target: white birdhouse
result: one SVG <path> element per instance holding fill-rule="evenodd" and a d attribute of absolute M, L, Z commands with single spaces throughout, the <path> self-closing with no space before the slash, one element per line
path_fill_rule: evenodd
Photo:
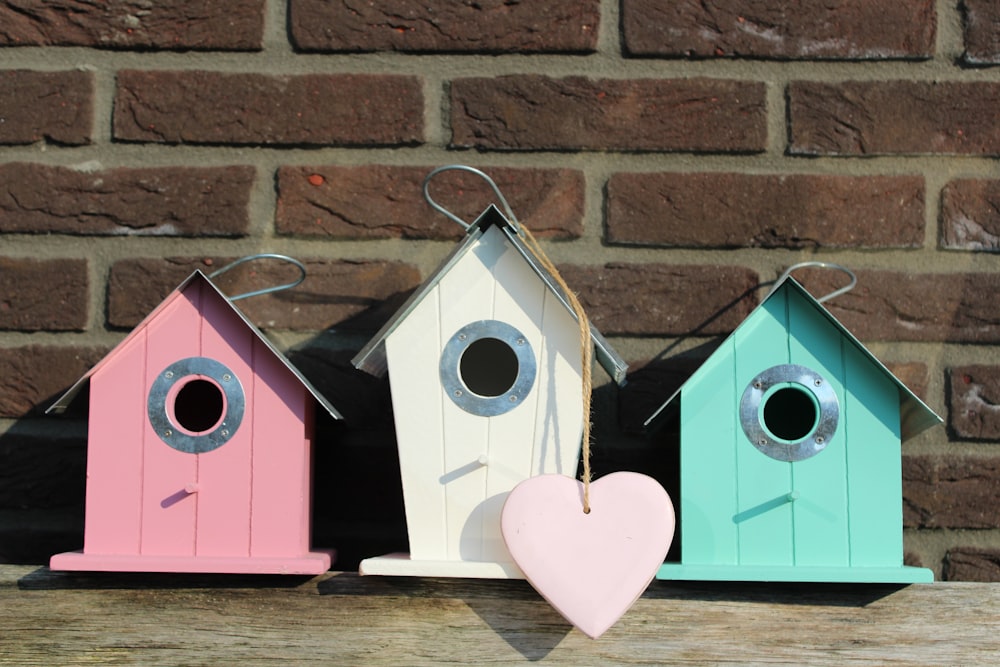
<path fill-rule="evenodd" d="M 522 480 L 547 472 L 575 476 L 580 452 L 583 420 L 580 329 L 565 294 L 524 243 L 517 224 L 491 205 L 467 230 L 467 237 L 353 360 L 356 367 L 376 375 L 389 374 L 411 553 L 367 559 L 361 563 L 361 574 L 511 578 L 524 578 L 506 550 L 500 529 L 500 513 L 508 492 Z M 598 361 L 616 382 L 623 382 L 627 366 L 593 327 L 590 340 Z"/>

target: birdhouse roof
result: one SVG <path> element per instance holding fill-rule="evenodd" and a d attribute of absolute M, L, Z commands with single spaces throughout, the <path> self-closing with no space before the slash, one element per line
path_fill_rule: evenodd
<path fill-rule="evenodd" d="M 771 291 L 737 328 L 738 330 L 752 320 L 770 299 L 784 290 L 793 290 L 799 293 L 807 304 L 814 308 L 848 341 L 866 358 L 892 381 L 899 393 L 901 440 L 905 441 L 931 427 L 944 421 L 934 412 L 889 370 L 848 330 L 800 284 L 790 276 L 775 284 Z M 696 372 L 664 402 L 644 423 L 647 427 L 656 422 L 677 397 L 681 395 L 697 376 L 700 371 Z M 736 335 L 735 329 L 726 340 Z"/>
<path fill-rule="evenodd" d="M 228 297 L 200 270 L 196 270 L 186 279 L 134 328 L 132 332 L 98 363 L 83 376 L 46 411 L 58 414 L 64 412 L 89 379 L 107 363 L 116 356 L 116 352 L 124 346 L 145 327 L 157 318 L 168 303 L 172 301 L 176 294 L 182 292 L 194 283 L 201 282 L 209 287 L 209 293 L 226 305 L 232 312 L 274 356 L 279 361 L 288 369 L 326 411 L 336 419 L 342 419 L 340 413 L 262 333 Z"/>
<path fill-rule="evenodd" d="M 356 367 L 371 374 L 381 376 L 387 372 L 386 361 L 385 340 L 434 288 L 459 260 L 475 247 L 476 243 L 490 227 L 495 226 L 500 229 L 512 246 L 533 271 L 575 318 L 575 313 L 566 294 L 554 276 L 541 264 L 525 243 L 518 230 L 495 206 L 490 205 L 467 230 L 467 236 L 442 263 L 438 269 L 416 290 L 394 315 L 355 357 L 352 361 Z M 627 368 L 627 364 L 592 324 L 590 332 L 598 362 L 617 384 L 624 385 Z"/>

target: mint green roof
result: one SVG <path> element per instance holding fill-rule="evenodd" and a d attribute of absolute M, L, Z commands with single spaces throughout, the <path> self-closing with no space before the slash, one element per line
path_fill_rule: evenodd
<path fill-rule="evenodd" d="M 774 285 L 771 291 L 737 329 L 752 319 L 755 315 L 768 301 L 782 290 L 789 289 L 797 291 L 809 305 L 814 308 L 848 341 L 852 344 L 877 368 L 889 378 L 898 390 L 901 433 L 901 440 L 905 441 L 933 426 L 940 424 L 943 420 L 893 374 L 848 330 L 814 297 L 792 277 L 788 276 Z M 682 394 L 699 372 L 695 371 L 693 375 L 662 404 L 645 422 L 646 428 L 654 423 L 674 400 Z M 735 330 L 727 339 L 735 335 Z"/>

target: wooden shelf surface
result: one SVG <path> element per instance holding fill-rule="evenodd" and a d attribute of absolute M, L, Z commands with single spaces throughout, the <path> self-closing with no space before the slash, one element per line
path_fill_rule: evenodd
<path fill-rule="evenodd" d="M 201 665 L 319 664 L 326 665 L 501 665 L 533 662 L 555 665 L 677 665 L 740 664 L 991 665 L 1000 662 L 1000 584 L 942 583 L 908 585 L 713 583 L 654 581 L 632 609 L 602 637 L 593 641 L 569 625 L 525 581 L 373 577 L 332 571 L 316 577 L 289 576 L 58 573 L 38 566 L 0 565 L 0 665 L 80 665 L 84 664 Z"/>

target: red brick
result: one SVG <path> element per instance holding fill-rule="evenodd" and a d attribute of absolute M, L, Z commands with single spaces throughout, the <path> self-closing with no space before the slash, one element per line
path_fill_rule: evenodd
<path fill-rule="evenodd" d="M 920 176 L 753 175 L 733 173 L 620 173 L 612 176 L 608 184 L 607 240 L 612 243 L 684 247 L 862 247 L 866 248 L 921 247 L 924 235 L 924 182 Z"/>
<path fill-rule="evenodd" d="M 1000 343 L 1000 312 L 996 307 L 995 295 L 1000 288 L 1000 273 L 923 273 L 868 270 L 857 270 L 858 285 L 851 291 L 824 303 L 825 307 L 861 340 L 920 341 L 970 343 Z M 817 269 L 804 269 L 794 274 L 817 298 L 845 284 L 845 277 L 839 272 Z"/>
<path fill-rule="evenodd" d="M 399 3 L 393 0 L 374 0 L 364 3 L 328 2 L 324 0 L 289 0 L 289 18 L 291 38 L 297 48 L 309 51 L 355 52 L 374 51 L 493 53 L 511 52 L 528 53 L 591 52 L 595 50 L 600 17 L 600 0 L 547 0 L 543 3 L 514 3 L 503 0 L 483 0 L 476 2 Z"/>
<path fill-rule="evenodd" d="M 459 239 L 465 234 L 461 227 L 430 207 L 423 198 L 422 183 L 431 168 L 369 165 L 358 167 L 284 167 L 278 170 L 279 199 L 275 224 L 279 233 L 292 235 L 366 239 L 377 238 Z M 488 168 L 488 172 L 509 202 L 516 216 L 539 237 L 572 238 L 580 236 L 583 228 L 584 178 L 581 172 L 568 169 L 530 169 Z M 429 189 L 434 200 L 470 223 L 491 203 L 498 203 L 488 184 L 476 175 L 448 170 L 435 176 Z"/>
<path fill-rule="evenodd" d="M 154 2 L 138 2 L 134 0 L 108 0 L 99 3 L 62 0 L 42 3 L 27 3 L 15 0 L 0 0 L 0 46 L 34 45 L 39 46 L 59 45 L 117 49 L 155 49 L 184 50 L 231 49 L 244 50 L 261 48 L 265 0 L 214 0 L 208 3 L 197 0 L 158 0 Z"/>
<path fill-rule="evenodd" d="M 958 5 L 963 14 L 964 41 L 965 45 L 964 61 L 969 64 L 982 65 L 1000 64 L 1000 8 L 994 0 L 964 0 Z"/>
<path fill-rule="evenodd" d="M 911 567 L 931 567 L 926 564 L 920 554 L 905 549 L 903 557 L 903 565 Z M 904 533 L 904 548 L 905 546 L 906 538 Z"/>
<path fill-rule="evenodd" d="M 949 581 L 996 582 L 1000 581 L 1000 549 L 988 549 L 972 547 L 959 547 L 948 550 L 944 564 L 943 579 Z"/>
<path fill-rule="evenodd" d="M 0 257 L 0 330 L 39 331 L 73 331 L 86 329 L 89 298 L 89 284 L 86 259 L 42 259 Z"/>
<path fill-rule="evenodd" d="M 399 261 L 302 260 L 307 268 L 307 279 L 296 288 L 236 302 L 250 320 L 266 329 L 320 330 L 333 326 L 339 329 L 371 331 L 378 328 L 420 282 L 419 270 Z M 209 273 L 225 265 L 231 258 L 143 258 L 123 260 L 114 264 L 109 277 L 107 301 L 109 326 L 119 328 L 133 328 L 195 269 Z M 298 276 L 297 270 L 284 263 L 269 261 L 248 262 L 218 277 L 215 282 L 225 294 L 235 295 L 288 282 Z"/>
<path fill-rule="evenodd" d="M 917 396 L 926 401 L 929 381 L 928 369 L 925 363 L 917 362 L 883 362 L 887 369 L 911 391 Z"/>
<path fill-rule="evenodd" d="M 0 192 L 0 232 L 122 235 L 241 236 L 247 233 L 249 222 L 249 199 L 255 176 L 255 168 L 247 166 L 205 168 L 177 167 L 138 169 L 83 170 L 29 163 L 0 164 L 0 182 L 4 182 L 4 190 Z"/>
<path fill-rule="evenodd" d="M 941 200 L 941 220 L 940 241 L 941 247 L 953 249 L 1000 251 L 1000 180 L 990 179 L 956 179 L 946 184 L 942 191 Z"/>
<path fill-rule="evenodd" d="M 794 154 L 839 155 L 928 154 L 1000 155 L 1000 124 L 996 123 L 996 106 L 1000 93 L 1000 82 L 860 81 L 830 83 L 797 81 L 790 84 L 788 90 L 790 125 L 790 152 Z"/>
<path fill-rule="evenodd" d="M 904 525 L 917 528 L 978 529 L 1000 527 L 1000 457 L 964 457 L 950 456 L 903 456 L 902 467 L 904 510 Z"/>
<path fill-rule="evenodd" d="M 756 304 L 755 288 L 758 283 L 757 273 L 742 267 L 612 263 L 601 266 L 560 266 L 559 269 L 570 288 L 575 291 L 591 321 L 604 335 L 663 335 L 668 336 L 692 334 L 711 335 L 730 332 L 745 318 Z"/>
<path fill-rule="evenodd" d="M 934 53 L 936 18 L 933 0 L 897 0 L 875 3 L 865 0 L 842 0 L 834 4 L 823 0 L 804 0 L 791 4 L 783 2 L 748 3 L 737 0 L 677 0 L 673 2 L 659 2 L 655 0 L 622 0 L 622 23 L 624 47 L 631 55 L 717 57 L 748 57 L 792 59 L 861 59 L 930 58 Z"/>
<path fill-rule="evenodd" d="M 17 418 L 44 411 L 67 389 L 108 353 L 106 348 L 85 347 L 81 348 L 30 345 L 21 347 L 0 349 L 0 417 Z"/>
<path fill-rule="evenodd" d="M 949 427 L 956 436 L 963 439 L 986 440 L 1000 440 L 1000 366 L 980 365 L 968 365 L 949 369 L 949 392 L 948 396 L 949 410 Z"/>
<path fill-rule="evenodd" d="M 423 133 L 423 97 L 420 79 L 412 76 L 353 74 L 275 75 L 197 71 L 130 71 L 119 71 L 113 118 L 113 132 L 116 139 L 143 142 L 219 144 L 394 146 L 420 143 Z"/>
<path fill-rule="evenodd" d="M 94 83 L 92 74 L 80 71 L 64 72 L 45 72 L 25 70 L 0 71 L 0 135 L 0 144 L 30 144 L 45 140 L 52 143 L 71 145 L 90 144 L 93 120 Z"/>
<path fill-rule="evenodd" d="M 764 83 L 716 79 L 592 79 L 580 77 L 554 78 L 538 75 L 514 75 L 491 78 L 466 78 L 451 82 L 452 146 L 504 150 L 614 150 L 748 153 L 764 151 L 767 140 L 765 89 Z"/>

